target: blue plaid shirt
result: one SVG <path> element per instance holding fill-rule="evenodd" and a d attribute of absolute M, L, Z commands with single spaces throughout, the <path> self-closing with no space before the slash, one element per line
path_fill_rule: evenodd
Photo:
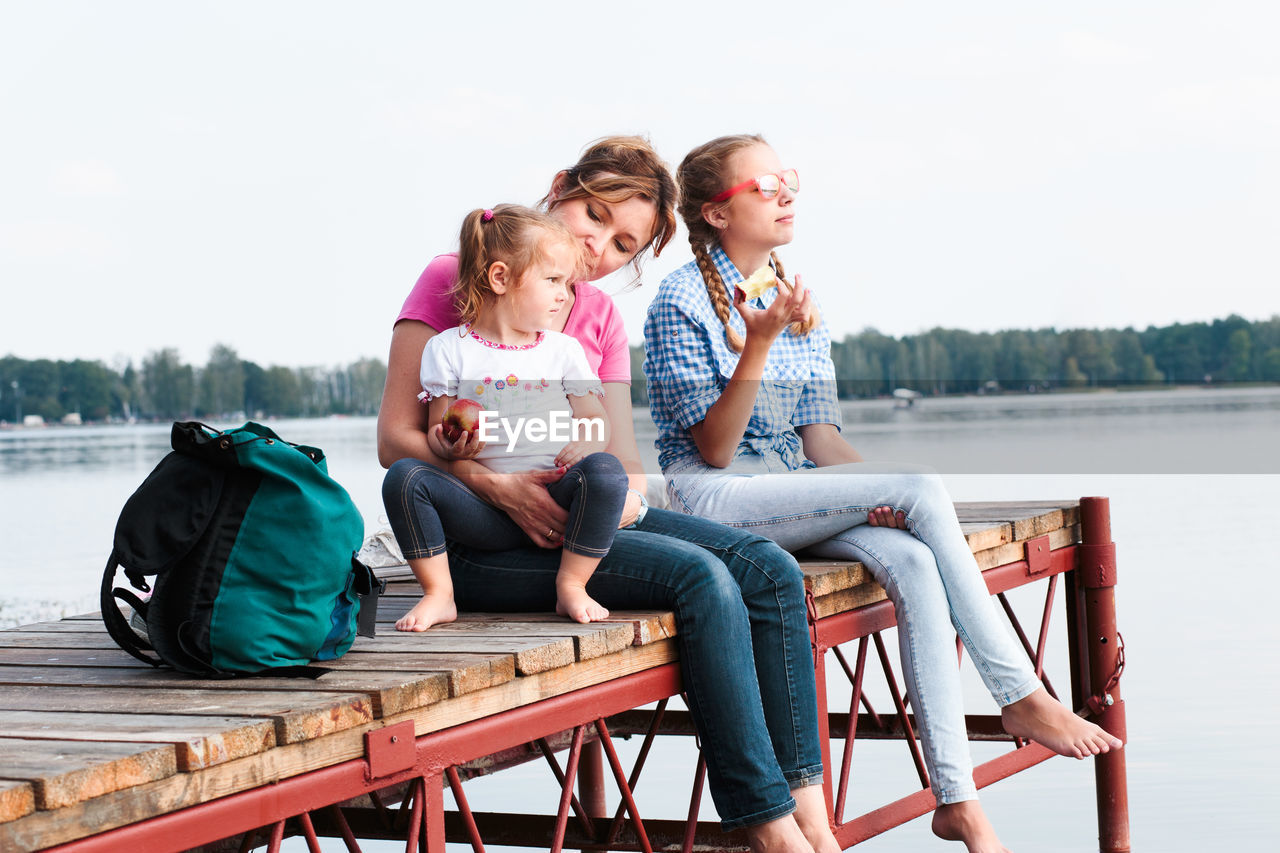
<path fill-rule="evenodd" d="M 658 430 L 659 463 L 666 474 L 703 462 L 688 428 L 702 421 L 727 384 L 740 358 L 727 344 L 723 325 L 716 315 L 696 261 L 689 263 L 665 277 L 647 313 L 644 331 L 646 353 L 643 368 L 647 382 L 651 413 Z M 772 344 L 751 417 L 734 459 L 753 456 L 769 471 L 781 472 L 814 465 L 803 457 L 795 427 L 815 423 L 841 424 L 828 329 L 823 321 L 806 336 L 797 337 L 787 328 Z M 732 300 L 733 288 L 745 278 L 717 245 L 710 253 Z M 753 307 L 767 308 L 779 294 L 774 288 L 751 302 Z M 730 317 L 732 328 L 745 338 L 745 326 L 735 310 Z"/>

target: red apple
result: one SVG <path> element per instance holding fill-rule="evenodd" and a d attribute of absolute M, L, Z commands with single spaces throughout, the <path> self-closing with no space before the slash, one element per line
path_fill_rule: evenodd
<path fill-rule="evenodd" d="M 442 419 L 443 435 L 450 442 L 456 441 L 463 431 L 474 434 L 479 427 L 480 413 L 482 409 L 481 405 L 474 400 L 466 399 L 458 399 L 447 408 Z"/>

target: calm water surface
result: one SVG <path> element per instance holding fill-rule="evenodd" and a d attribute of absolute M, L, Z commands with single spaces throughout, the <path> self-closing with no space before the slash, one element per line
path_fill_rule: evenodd
<path fill-rule="evenodd" d="M 1124 684 L 1130 739 L 1127 752 L 1133 842 L 1137 851 L 1274 850 L 1275 765 L 1280 759 L 1280 734 L 1273 709 L 1280 700 L 1280 623 L 1274 617 L 1280 537 L 1280 389 L 1177 391 L 926 400 L 905 411 L 880 400 L 847 404 L 845 430 L 866 458 L 922 461 L 942 471 L 956 500 L 1054 499 L 1109 495 L 1119 564 L 1118 611 L 1128 662 Z M 96 585 L 122 504 L 169 447 L 166 425 L 0 431 L 1 627 L 96 609 Z M 1018 851 L 1084 851 L 1097 849 L 1091 764 L 1055 760 L 983 791 L 983 802 L 1009 848 Z M 383 527 L 371 418 L 271 422 L 284 438 L 325 448 L 331 473 L 350 490 L 371 531 Z M 693 766 L 687 746 L 678 743 L 657 750 L 637 792 L 642 813 L 678 818 L 686 807 Z M 878 803 L 883 791 L 910 791 L 913 775 L 902 745 L 865 742 L 856 747 L 854 808 Z M 531 765 L 467 784 L 474 809 L 535 800 L 554 809 L 555 796 L 545 765 Z M 926 817 L 866 843 L 859 851 L 954 850 L 929 834 Z M 971 670 L 966 707 L 978 713 L 994 707 Z M 648 412 L 637 410 L 637 427 L 650 470 L 656 470 Z M 1065 659 L 1050 657 L 1049 677 L 1065 686 Z M 1028 622 L 1039 601 L 1023 595 L 1013 599 Z M 833 696 L 848 689 L 832 682 Z M 638 744 L 623 743 L 624 756 Z"/>

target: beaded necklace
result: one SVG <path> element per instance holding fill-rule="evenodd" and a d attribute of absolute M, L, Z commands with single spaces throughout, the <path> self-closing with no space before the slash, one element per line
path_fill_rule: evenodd
<path fill-rule="evenodd" d="M 499 350 L 516 351 L 527 350 L 535 347 L 543 341 L 545 333 L 541 330 L 536 333 L 536 337 L 534 341 L 530 343 L 521 345 L 507 344 L 503 344 L 491 341 L 478 334 L 469 323 L 462 326 L 472 338 L 483 345 L 490 348 Z"/>

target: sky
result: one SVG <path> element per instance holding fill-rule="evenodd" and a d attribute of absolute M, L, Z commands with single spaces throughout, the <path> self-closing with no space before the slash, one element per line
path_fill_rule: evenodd
<path fill-rule="evenodd" d="M 1270 1 L 809 3 L 389 2 L 0 2 L 0 355 L 125 363 L 167 346 L 199 365 L 218 342 L 263 365 L 340 365 L 366 356 L 385 359 L 392 321 L 419 272 L 434 255 L 455 248 L 461 217 L 473 207 L 536 201 L 590 140 L 613 133 L 645 133 L 673 167 L 692 146 L 726 133 L 761 132 L 802 179 L 795 240 L 781 255 L 817 294 L 836 339 L 871 327 L 898 336 L 941 326 L 979 331 L 1012 328 L 1144 327 L 1238 315 L 1257 320 L 1280 314 L 1280 5 Z M 666 251 L 646 262 L 642 287 L 605 279 L 637 344 L 647 304 L 663 276 L 691 258 L 683 231 Z"/>

